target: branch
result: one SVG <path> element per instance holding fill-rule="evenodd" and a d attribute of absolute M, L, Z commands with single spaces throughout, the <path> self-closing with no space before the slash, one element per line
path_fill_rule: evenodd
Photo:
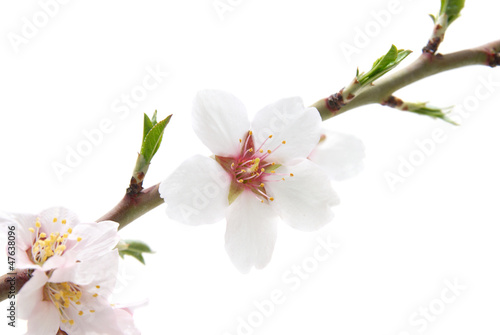
<path fill-rule="evenodd" d="M 13 272 L 15 275 L 6 274 L 0 277 L 0 302 L 8 298 L 10 294 L 17 294 L 22 287 L 31 277 L 29 270 L 22 269 L 24 270 L 17 270 Z M 14 287 L 14 292 L 10 289 Z"/>
<path fill-rule="evenodd" d="M 435 55 L 424 53 L 410 65 L 399 71 L 375 81 L 373 86 L 368 86 L 360 90 L 358 94 L 347 102 L 341 91 L 318 101 L 311 106 L 318 108 L 321 116 L 324 121 L 349 110 L 365 105 L 376 103 L 381 103 L 386 100 L 396 91 L 415 82 L 438 73 L 471 65 L 484 65 L 492 67 L 500 65 L 500 40 L 498 40 L 473 49 L 468 49 L 444 55 L 439 54 Z"/>
<path fill-rule="evenodd" d="M 153 186 L 136 193 L 127 192 L 123 198 L 113 209 L 97 220 L 99 222 L 108 220 L 118 222 L 120 230 L 130 223 L 151 210 L 165 202 L 161 197 L 158 190 L 159 184 Z"/>

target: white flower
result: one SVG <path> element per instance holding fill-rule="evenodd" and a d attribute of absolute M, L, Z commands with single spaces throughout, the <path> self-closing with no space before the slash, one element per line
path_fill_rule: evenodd
<path fill-rule="evenodd" d="M 75 214 L 64 208 L 49 208 L 37 215 L 25 214 L 0 214 L 0 226 L 15 226 L 17 250 L 16 269 L 34 269 L 32 276 L 24 285 L 17 295 L 19 310 L 19 317 L 28 321 L 28 335 L 56 334 L 59 329 L 71 334 L 139 334 L 134 327 L 131 314 L 112 307 L 107 299 L 114 288 L 117 276 L 119 256 L 117 249 L 113 250 L 119 241 L 116 222 L 108 221 L 88 223 L 80 223 Z"/>
<path fill-rule="evenodd" d="M 338 181 L 349 179 L 363 170 L 363 160 L 365 156 L 364 146 L 361 140 L 352 135 L 335 132 L 329 130 L 323 129 L 320 142 L 311 153 L 308 158 L 325 170 L 332 179 Z"/>
<path fill-rule="evenodd" d="M 43 211 L 36 215 L 14 213 L 0 217 L 0 225 L 14 225 L 16 229 L 16 245 L 18 249 L 16 263 L 17 269 L 38 269 L 46 271 L 56 268 L 63 267 L 68 264 L 72 265 L 76 261 L 83 261 L 97 257 L 115 247 L 119 240 L 117 232 L 118 224 L 110 221 L 85 223 L 81 223 L 75 214 L 67 209 L 59 207 L 55 207 Z"/>
<path fill-rule="evenodd" d="M 245 108 L 241 102 L 232 95 L 221 91 L 209 90 L 198 93 L 192 115 L 194 130 L 203 143 L 213 152 L 214 158 L 195 156 L 182 163 L 160 186 L 160 194 L 167 204 L 167 213 L 171 218 L 189 224 L 197 225 L 217 222 L 225 217 L 227 222 L 225 241 L 226 250 L 235 266 L 242 272 L 248 272 L 252 267 L 263 268 L 270 260 L 276 240 L 276 225 L 280 218 L 292 227 L 305 231 L 314 231 L 327 223 L 334 217 L 330 207 L 338 203 L 338 199 L 330 184 L 327 174 L 307 158 L 320 140 L 321 130 L 321 118 L 316 108 L 305 108 L 300 98 L 283 99 L 262 109 L 250 124 Z"/>
<path fill-rule="evenodd" d="M 114 288 L 119 258 L 117 249 L 104 254 L 92 261 L 74 263 L 74 265 L 45 272 L 40 270 L 35 270 L 33 276 L 23 287 L 17 296 L 19 308 L 19 317 L 28 320 L 28 330 L 27 335 L 39 335 L 56 334 L 59 328 L 70 335 L 99 334 L 117 335 L 122 334 L 140 334 L 133 326 L 131 314 L 115 308 L 108 302 L 108 298 Z M 123 331 L 126 324 L 127 332 Z"/>

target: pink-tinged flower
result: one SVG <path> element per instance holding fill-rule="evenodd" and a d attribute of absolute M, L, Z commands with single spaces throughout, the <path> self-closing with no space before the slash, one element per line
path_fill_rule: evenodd
<path fill-rule="evenodd" d="M 98 334 L 118 335 L 123 334 L 140 334 L 138 330 L 133 326 L 132 315 L 124 310 L 115 308 L 107 301 L 115 285 L 119 258 L 117 249 L 106 253 L 91 261 L 74 263 L 73 265 L 48 271 L 35 270 L 33 276 L 23 287 L 17 296 L 19 309 L 19 317 L 28 320 L 28 330 L 27 335 L 46 335 L 55 334 L 60 329 L 71 335 Z"/>
<path fill-rule="evenodd" d="M 167 214 L 173 219 L 189 224 L 197 225 L 217 222 L 225 217 L 227 222 L 225 241 L 226 250 L 235 266 L 242 272 L 248 272 L 252 267 L 263 268 L 270 260 L 276 240 L 276 225 L 280 218 L 292 227 L 305 231 L 314 231 L 327 223 L 334 217 L 330 207 L 338 203 L 338 199 L 330 184 L 327 174 L 307 158 L 320 140 L 321 130 L 321 118 L 316 108 L 305 108 L 300 98 L 284 99 L 265 107 L 255 115 L 253 122 L 249 122 L 246 110 L 242 103 L 232 95 L 221 91 L 207 90 L 199 93 L 196 98 L 192 116 L 194 129 L 198 137 L 214 154 L 213 158 L 195 156 L 182 163 L 160 186 L 160 193 L 167 204 Z"/>
<path fill-rule="evenodd" d="M 16 268 L 21 269 L 38 269 L 46 271 L 72 264 L 77 261 L 83 261 L 96 258 L 114 248 L 119 240 L 117 230 L 118 224 L 110 221 L 86 223 L 81 223 L 75 214 L 67 209 L 59 207 L 55 207 L 43 211 L 37 215 L 27 214 L 10 214 L 0 217 L 0 225 L 16 225 L 16 243 L 18 250 L 16 256 Z"/>
<path fill-rule="evenodd" d="M 333 180 L 338 181 L 349 179 L 362 171 L 364 166 L 363 161 L 365 154 L 363 142 L 355 136 L 323 129 L 320 142 L 311 153 L 308 158 L 325 170 Z"/>
<path fill-rule="evenodd" d="M 58 328 L 70 334 L 136 334 L 140 333 L 133 326 L 132 315 L 111 306 L 107 299 L 113 290 L 117 278 L 119 257 L 117 249 L 113 250 L 119 241 L 117 222 L 107 221 L 96 223 L 81 223 L 74 213 L 64 208 L 50 208 L 36 215 L 26 214 L 0 214 L 0 226 L 15 226 L 17 250 L 15 266 L 19 269 L 34 269 L 32 277 L 26 282 L 17 295 L 19 310 L 19 317 L 28 321 L 28 335 L 57 334 Z"/>

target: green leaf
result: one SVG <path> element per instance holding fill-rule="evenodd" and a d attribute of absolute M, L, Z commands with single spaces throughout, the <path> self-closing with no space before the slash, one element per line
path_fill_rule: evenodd
<path fill-rule="evenodd" d="M 444 108 L 442 109 L 438 108 L 430 107 L 425 103 L 407 103 L 408 111 L 422 115 L 430 116 L 430 117 L 443 120 L 449 123 L 455 125 L 459 125 L 448 117 L 451 108 Z"/>
<path fill-rule="evenodd" d="M 145 242 L 130 240 L 125 240 L 119 242 L 117 246 L 118 251 L 121 258 L 124 258 L 125 255 L 127 255 L 135 258 L 143 264 L 145 264 L 145 259 L 144 261 L 143 253 L 153 253 L 149 246 L 144 243 Z"/>
<path fill-rule="evenodd" d="M 409 50 L 397 49 L 393 44 L 390 49 L 386 54 L 375 61 L 370 71 L 360 74 L 357 78 L 361 86 L 371 83 L 385 74 L 394 68 L 412 52 Z"/>
<path fill-rule="evenodd" d="M 146 136 L 152 128 L 153 126 L 153 124 L 150 118 L 144 112 L 144 119 L 143 136 L 143 142 Z"/>
<path fill-rule="evenodd" d="M 465 0 L 441 0 L 441 4 L 440 15 L 446 14 L 448 18 L 448 20 L 447 24 L 449 25 L 460 16 L 460 13 L 463 8 L 465 4 Z"/>
<path fill-rule="evenodd" d="M 140 154 L 144 157 L 145 161 L 149 164 L 159 148 L 160 144 L 161 144 L 162 138 L 164 131 L 170 120 L 172 115 L 170 115 L 165 119 L 155 124 L 150 130 L 145 137 L 142 145 Z M 154 115 L 152 120 L 156 121 L 156 116 Z"/>

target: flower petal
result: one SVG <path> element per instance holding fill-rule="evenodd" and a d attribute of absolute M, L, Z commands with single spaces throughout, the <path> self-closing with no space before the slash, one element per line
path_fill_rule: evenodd
<path fill-rule="evenodd" d="M 50 235 L 50 233 L 60 233 L 61 235 L 67 232 L 68 229 L 74 227 L 80 222 L 76 214 L 68 209 L 61 207 L 55 207 L 44 210 L 40 213 L 38 217 L 40 218 L 41 226 L 42 224 L 41 230 Z"/>
<path fill-rule="evenodd" d="M 104 221 L 96 223 L 81 223 L 76 226 L 68 238 L 67 249 L 63 256 L 69 259 L 67 261 L 82 261 L 93 260 L 110 251 L 116 246 L 120 239 L 119 235 L 117 231 L 118 227 L 118 223 L 111 221 Z"/>
<path fill-rule="evenodd" d="M 61 324 L 61 329 L 69 334 L 76 335 L 98 334 L 115 335 L 123 335 L 117 322 L 118 320 L 115 315 L 114 310 L 111 306 L 108 301 L 99 297 L 94 297 L 84 290 L 80 300 L 81 303 L 83 314 L 80 315 L 78 309 L 65 309 L 68 318 L 74 321 L 73 325 L 67 322 Z M 93 310 L 95 312 L 88 312 L 89 309 Z"/>
<path fill-rule="evenodd" d="M 60 316 L 57 310 L 54 305 L 50 302 L 46 301 L 41 301 L 37 306 L 34 312 L 28 320 L 28 330 L 26 335 L 37 335 L 56 334 L 61 324 L 60 320 Z"/>
<path fill-rule="evenodd" d="M 35 228 L 36 215 L 21 213 L 4 213 L 0 219 L 0 225 L 5 226 L 16 225 L 16 243 L 19 250 L 26 250 L 31 247 L 31 244 L 34 238 L 34 234 L 29 231 L 29 228 Z"/>
<path fill-rule="evenodd" d="M 305 158 L 293 165 L 287 166 L 282 166 L 275 171 L 281 174 L 288 175 L 293 174 L 293 176 L 284 177 L 285 181 L 266 183 L 266 189 L 269 195 L 275 198 L 271 205 L 279 214 L 286 223 L 295 228 L 304 231 L 313 231 L 318 229 L 330 221 L 334 217 L 330 207 L 338 204 L 339 200 L 331 185 L 328 175 L 319 167 Z"/>
<path fill-rule="evenodd" d="M 198 93 L 195 99 L 192 117 L 193 129 L 199 138 L 215 155 L 222 156 L 232 156 L 237 154 L 240 149 L 239 139 L 242 139 L 250 129 L 250 125 L 245 107 L 240 100 L 231 94 L 222 91 L 214 90 L 205 90 Z"/>
<path fill-rule="evenodd" d="M 86 261 L 77 263 L 70 267 L 61 268 L 57 268 L 50 277 L 49 281 L 54 283 L 69 282 L 85 287 L 86 291 L 93 293 L 97 293 L 103 297 L 107 297 L 111 294 L 116 282 L 118 270 L 118 266 L 119 258 L 118 251 L 114 249 L 105 254 L 101 255 L 97 258 L 99 262 L 93 261 Z M 100 287 L 97 289 L 97 285 Z"/>
<path fill-rule="evenodd" d="M 115 308 L 114 310 L 115 316 L 117 320 L 117 323 L 122 333 L 122 334 L 131 335 L 140 335 L 141 333 L 135 326 L 133 319 L 133 317 L 131 313 L 124 309 L 119 308 Z"/>
<path fill-rule="evenodd" d="M 160 184 L 159 191 L 161 196 L 167 204 L 166 212 L 169 217 L 173 219 L 187 224 L 196 225 L 214 223 L 220 220 L 224 217 L 224 211 L 228 204 L 228 198 L 230 182 L 230 177 L 218 163 L 213 159 L 198 155 L 190 158 L 185 161 L 164 181 Z"/>
<path fill-rule="evenodd" d="M 363 160 L 365 157 L 365 152 L 363 142 L 355 136 L 341 133 L 323 130 L 325 137 L 310 154 L 309 159 L 317 164 L 326 171 L 331 178 L 335 180 L 344 180 L 352 177 L 359 173 L 363 168 Z"/>
<path fill-rule="evenodd" d="M 272 152 L 268 160 L 273 160 L 278 163 L 285 163 L 290 160 L 296 158 L 306 158 L 318 143 L 320 139 L 321 131 L 321 118 L 319 112 L 314 108 L 305 108 L 301 98 L 296 97 L 280 100 L 265 107 L 257 113 L 252 123 L 252 129 L 256 148 L 258 148 L 266 141 L 263 147 L 264 151 L 271 150 Z M 281 143 L 286 140 L 286 144 Z M 268 137 L 272 134 L 272 138 Z M 278 150 L 274 151 L 278 146 Z"/>
<path fill-rule="evenodd" d="M 225 248 L 233 264 L 243 273 L 249 272 L 254 265 L 258 269 L 265 267 L 269 262 L 273 252 L 277 234 L 276 226 L 278 218 L 269 205 L 265 203 L 261 203 L 251 192 L 245 191 L 229 206 L 226 212 L 227 224 L 225 239 Z"/>
<path fill-rule="evenodd" d="M 43 286 L 47 283 L 48 279 L 47 275 L 42 271 L 34 271 L 33 275 L 23 286 L 17 295 L 17 300 L 19 308 L 19 317 L 23 319 L 29 319 L 33 313 L 35 309 L 37 309 L 39 304 L 43 299 Z"/>

